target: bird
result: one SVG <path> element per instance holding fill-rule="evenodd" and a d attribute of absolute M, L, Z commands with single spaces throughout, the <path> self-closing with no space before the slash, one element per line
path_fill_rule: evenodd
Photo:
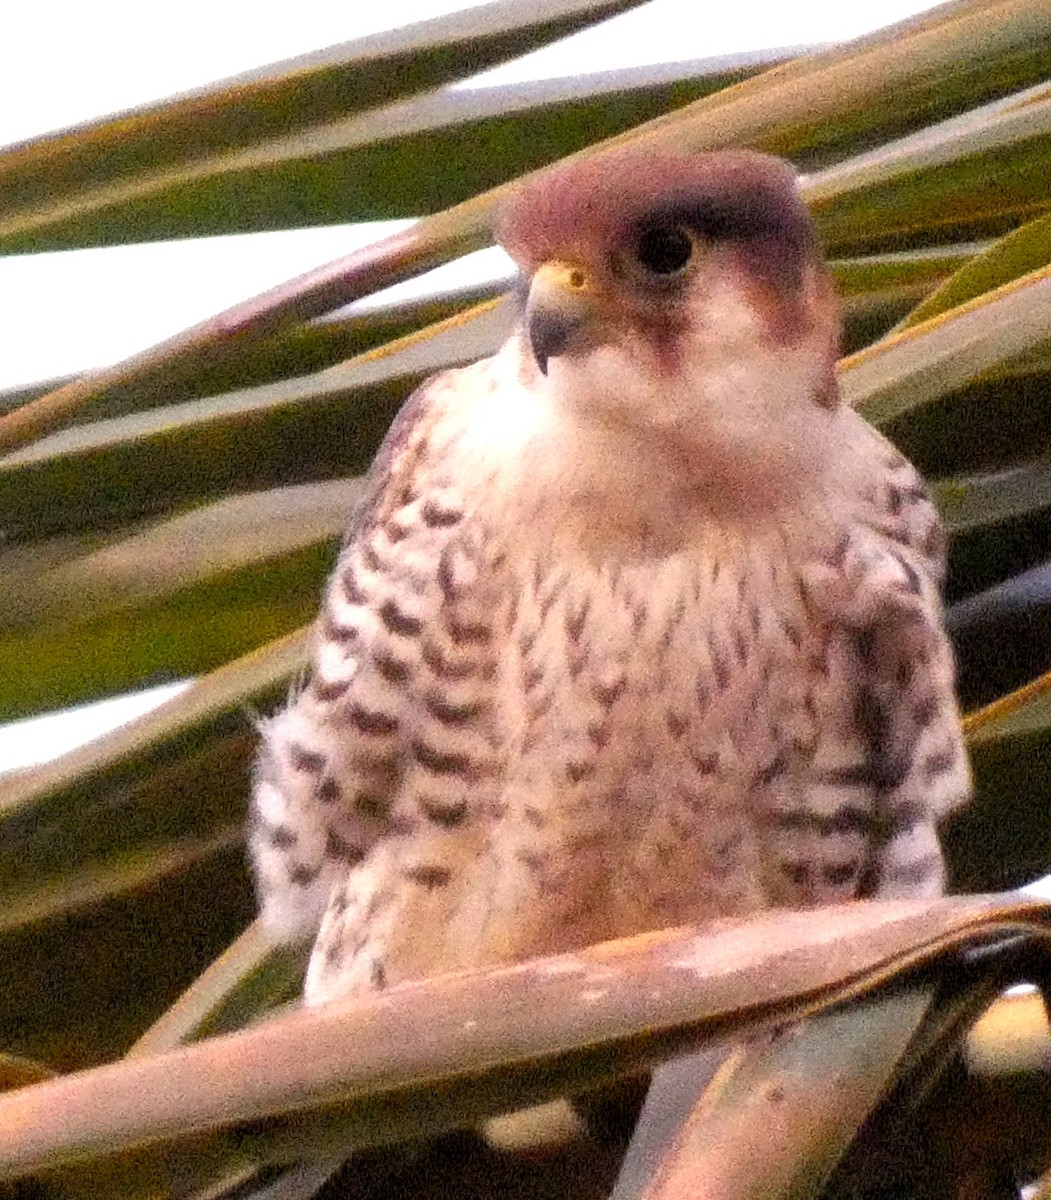
<path fill-rule="evenodd" d="M 496 236 L 518 266 L 517 326 L 494 356 L 432 376 L 404 404 L 375 459 L 322 599 L 308 672 L 279 712 L 263 721 L 247 832 L 263 923 L 278 939 L 311 945 L 302 999 L 313 1006 L 448 972 L 489 968 L 660 928 L 781 907 L 812 907 L 859 898 L 933 897 L 946 886 L 938 822 L 968 798 L 971 783 L 954 692 L 954 657 L 943 627 L 944 529 L 917 469 L 842 399 L 836 373 L 842 318 L 831 275 L 790 163 L 752 150 L 703 151 L 639 141 L 568 160 L 521 180 L 500 212 Z"/>

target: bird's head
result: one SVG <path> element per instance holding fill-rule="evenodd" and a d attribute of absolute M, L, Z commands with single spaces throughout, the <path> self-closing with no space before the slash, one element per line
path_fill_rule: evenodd
<path fill-rule="evenodd" d="M 607 422 L 685 438 L 734 457 L 766 449 L 784 458 L 785 438 L 806 437 L 807 411 L 838 406 L 833 370 L 839 342 L 840 313 L 792 167 L 782 160 L 750 151 L 692 152 L 648 146 L 619 148 L 558 166 L 525 182 L 505 204 L 498 236 L 523 273 L 523 370 L 533 373 L 532 383 Z"/>

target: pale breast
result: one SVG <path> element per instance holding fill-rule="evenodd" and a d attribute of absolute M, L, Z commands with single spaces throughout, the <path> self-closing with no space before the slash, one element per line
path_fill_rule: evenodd
<path fill-rule="evenodd" d="M 516 583 L 519 600 L 503 666 L 502 694 L 515 752 L 508 758 L 501 800 L 507 814 L 501 852 L 508 870 L 534 872 L 545 891 L 562 895 L 546 938 L 574 943 L 764 906 L 772 900 L 767 828 L 771 810 L 795 807 L 821 739 L 818 727 L 828 705 L 815 694 L 822 681 L 829 634 L 814 621 L 795 575 L 780 556 L 763 544 L 743 555 L 698 553 L 602 569 L 537 559 Z"/>

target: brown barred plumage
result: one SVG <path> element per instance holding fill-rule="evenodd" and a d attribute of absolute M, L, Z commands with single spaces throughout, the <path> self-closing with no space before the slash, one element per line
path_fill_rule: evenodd
<path fill-rule="evenodd" d="M 936 822 L 968 795 L 969 779 L 953 694 L 953 660 L 940 622 L 944 543 L 936 513 L 913 467 L 838 399 L 833 372 L 838 312 L 789 168 L 746 152 L 687 156 L 630 148 L 590 163 L 566 166 L 524 188 L 505 216 L 504 240 L 533 280 L 521 327 L 495 357 L 428 381 L 406 405 L 380 454 L 323 601 L 310 680 L 264 728 L 250 835 L 264 918 L 280 935 L 316 939 L 305 990 L 309 1003 L 436 972 L 504 962 L 661 926 L 774 905 L 810 905 L 853 897 L 934 894 L 944 885 Z"/>

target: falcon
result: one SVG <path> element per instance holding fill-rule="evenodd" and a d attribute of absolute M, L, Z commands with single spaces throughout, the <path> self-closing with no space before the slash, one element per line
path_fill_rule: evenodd
<path fill-rule="evenodd" d="M 970 789 L 953 687 L 953 657 L 942 626 L 943 530 L 915 468 L 841 400 L 834 371 L 841 323 L 833 287 L 789 164 L 754 152 L 693 153 L 649 145 L 612 150 L 553 168 L 521 184 L 503 211 L 498 236 L 521 270 L 520 323 L 495 356 L 427 380 L 405 404 L 377 457 L 324 596 L 308 679 L 262 730 L 249 835 L 264 922 L 282 938 L 313 940 L 304 997 L 311 1005 L 450 970 L 491 966 L 657 928 L 765 908 L 940 893 L 945 874 L 935 825 Z"/>

